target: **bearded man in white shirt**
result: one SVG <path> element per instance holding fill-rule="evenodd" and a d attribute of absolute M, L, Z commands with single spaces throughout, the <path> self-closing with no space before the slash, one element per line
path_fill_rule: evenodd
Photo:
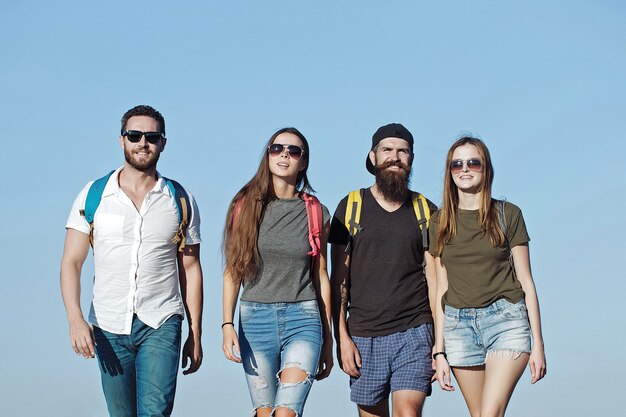
<path fill-rule="evenodd" d="M 110 416 L 168 416 L 172 413 L 181 343 L 181 322 L 186 311 L 190 333 L 182 349 L 183 375 L 196 372 L 202 363 L 201 326 L 203 296 L 200 257 L 200 216 L 192 195 L 185 191 L 189 203 L 188 224 L 182 228 L 179 216 L 180 209 L 174 198 L 173 188 L 156 170 L 157 162 L 166 145 L 165 122 L 162 114 L 149 106 L 137 106 L 124 113 L 119 141 L 125 156 L 125 163 L 108 177 L 91 223 L 85 217 L 85 202 L 93 182 L 88 183 L 75 200 L 66 225 L 67 230 L 61 268 L 61 289 L 68 319 L 71 345 L 76 354 L 88 358 L 98 357 L 104 394 Z M 83 264 L 88 254 L 90 242 L 93 246 L 95 274 L 93 296 L 88 321 L 84 318 L 80 304 L 80 277 Z M 181 238 L 184 244 L 174 243 Z"/>

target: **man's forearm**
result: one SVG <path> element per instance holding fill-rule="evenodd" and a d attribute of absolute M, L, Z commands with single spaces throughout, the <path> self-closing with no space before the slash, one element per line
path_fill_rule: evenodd
<path fill-rule="evenodd" d="M 60 284 L 62 296 L 66 311 L 68 321 L 84 320 L 80 304 L 81 286 L 80 280 L 82 267 L 89 251 L 89 239 L 87 235 L 72 229 L 68 229 L 65 240 L 64 251 L 61 262 L 60 279 Z"/>
<path fill-rule="evenodd" d="M 181 257 L 179 265 L 181 266 L 180 271 L 181 294 L 183 298 L 183 302 L 187 316 L 190 332 L 194 332 L 194 336 L 200 337 L 202 328 L 203 294 L 203 277 L 202 270 L 199 258 L 199 249 L 198 245 L 185 247 L 185 252 Z"/>
<path fill-rule="evenodd" d="M 84 318 L 80 304 L 80 295 L 81 291 L 80 280 L 80 268 L 67 262 L 64 260 L 61 267 L 60 280 L 61 291 L 68 321 L 71 321 Z"/>
<path fill-rule="evenodd" d="M 193 330 L 194 334 L 201 335 L 203 304 L 203 286 L 202 271 L 199 265 L 186 273 L 186 287 L 183 301 L 187 315 L 190 330 Z"/>

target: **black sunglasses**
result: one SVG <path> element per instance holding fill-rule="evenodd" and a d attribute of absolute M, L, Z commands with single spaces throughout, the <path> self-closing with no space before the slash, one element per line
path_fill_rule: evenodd
<path fill-rule="evenodd" d="M 290 157 L 295 160 L 299 160 L 304 155 L 304 151 L 301 147 L 294 145 L 286 145 L 274 143 L 268 146 L 268 152 L 271 157 L 276 157 L 282 154 L 285 149 L 286 149 Z"/>
<path fill-rule="evenodd" d="M 480 159 L 476 158 L 472 158 L 467 160 L 456 159 L 451 161 L 450 166 L 450 170 L 452 174 L 456 174 L 460 173 L 463 169 L 464 164 L 467 164 L 468 169 L 474 172 L 480 172 L 482 169 L 482 163 Z"/>
<path fill-rule="evenodd" d="M 134 130 L 125 130 L 121 134 L 125 137 L 132 143 L 138 143 L 142 137 L 145 137 L 146 141 L 151 144 L 157 144 L 161 139 L 165 139 L 165 135 L 161 132 L 145 132 Z"/>

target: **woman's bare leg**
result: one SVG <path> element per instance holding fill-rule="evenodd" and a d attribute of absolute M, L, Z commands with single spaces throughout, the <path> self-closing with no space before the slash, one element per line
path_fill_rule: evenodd
<path fill-rule="evenodd" d="M 483 394 L 481 405 L 480 417 L 503 417 L 514 389 L 525 369 L 529 359 L 529 353 L 519 353 L 508 351 L 496 351 L 490 353 L 487 358 L 485 369 L 485 379 L 483 389 Z"/>
<path fill-rule="evenodd" d="M 481 417 L 481 404 L 483 396 L 483 389 L 485 381 L 485 365 L 480 366 L 464 367 L 456 367 L 452 368 L 455 377 L 470 413 L 471 417 Z"/>

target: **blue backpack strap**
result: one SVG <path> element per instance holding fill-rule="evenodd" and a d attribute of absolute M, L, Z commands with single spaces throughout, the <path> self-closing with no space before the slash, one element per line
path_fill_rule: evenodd
<path fill-rule="evenodd" d="M 185 234 L 191 214 L 191 205 L 188 194 L 184 188 L 176 181 L 163 177 L 163 178 L 175 201 L 179 222 L 178 230 L 171 242 L 178 245 L 178 251 L 181 252 L 185 246 Z"/>
<path fill-rule="evenodd" d="M 80 211 L 80 215 L 84 217 L 89 224 L 90 228 L 90 243 L 93 248 L 93 234 L 94 228 L 93 224 L 96 211 L 100 203 L 104 189 L 110 177 L 116 170 L 109 171 L 109 173 L 93 182 L 88 191 L 85 203 L 84 209 Z"/>

